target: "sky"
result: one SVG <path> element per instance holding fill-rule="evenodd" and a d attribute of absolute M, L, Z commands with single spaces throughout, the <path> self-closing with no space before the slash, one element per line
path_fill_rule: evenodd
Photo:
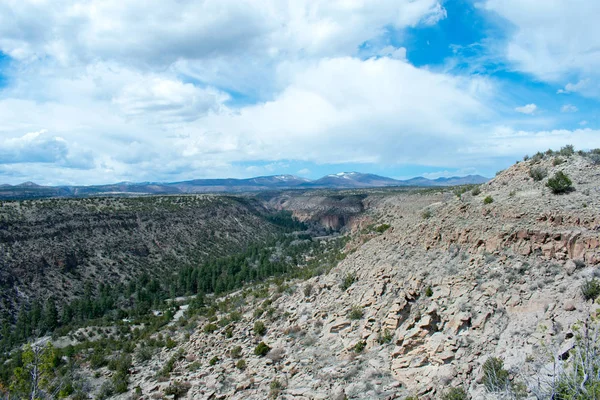
<path fill-rule="evenodd" d="M 526 155 L 571 144 L 577 149 L 600 148 L 600 0 L 169 0 L 3 0 L 0 4 L 0 183 L 96 184 L 126 181 L 180 181 L 185 179 L 290 174 L 311 178 L 344 171 L 369 172 L 396 178 L 423 176 L 430 178 L 475 174 L 490 177 Z"/>

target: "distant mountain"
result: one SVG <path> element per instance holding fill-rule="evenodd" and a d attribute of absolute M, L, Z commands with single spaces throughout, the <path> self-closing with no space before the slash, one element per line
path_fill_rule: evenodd
<path fill-rule="evenodd" d="M 361 188 L 376 187 L 397 186 L 401 185 L 401 181 L 372 174 L 367 174 L 356 172 L 343 172 L 341 173 L 328 175 L 317 180 L 310 182 L 303 183 L 301 187 L 322 188 Z"/>
<path fill-rule="evenodd" d="M 398 180 L 373 174 L 354 172 L 340 172 L 342 173 L 328 175 L 316 180 L 311 180 L 291 175 L 283 175 L 265 176 L 243 179 L 228 178 L 224 179 L 199 179 L 186 181 L 166 183 L 150 182 L 121 182 L 113 184 L 84 186 L 41 186 L 31 182 L 27 182 L 17 185 L 0 185 L 0 199 L 50 197 L 79 197 L 101 195 L 181 194 L 225 192 L 232 193 L 253 192 L 271 190 L 325 188 L 338 189 L 419 186 L 423 187 L 440 186 L 449 186 L 469 184 L 478 184 L 488 182 L 487 178 L 477 175 L 471 175 L 463 177 L 457 177 L 430 179 L 419 177 L 406 180 Z"/>

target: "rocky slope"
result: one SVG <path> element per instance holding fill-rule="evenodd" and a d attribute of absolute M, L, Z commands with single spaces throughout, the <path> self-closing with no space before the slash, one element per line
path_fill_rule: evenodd
<path fill-rule="evenodd" d="M 203 317 L 187 331 L 173 326 L 170 335 L 180 343 L 174 349 L 163 349 L 149 361 L 135 361 L 130 387 L 139 386 L 142 398 L 159 398 L 177 389 L 188 398 L 223 399 L 262 399 L 270 396 L 291 399 L 345 399 L 403 398 L 416 394 L 422 399 L 439 398 L 448 387 L 464 387 L 474 399 L 491 398 L 482 385 L 482 365 L 489 356 L 501 356 L 513 379 L 526 383 L 529 399 L 548 375 L 551 362 L 548 352 L 565 359 L 573 342 L 573 324 L 598 313 L 599 305 L 583 300 L 580 288 L 584 281 L 600 274 L 600 168 L 587 157 L 572 155 L 559 165 L 549 156 L 516 164 L 473 193 L 467 192 L 458 197 L 452 193 L 373 195 L 360 200 L 366 211 L 355 215 L 350 225 L 354 231 L 343 261 L 329 273 L 303 281 L 291 281 L 288 287 L 265 284 L 266 290 L 249 290 L 233 293 L 214 317 Z M 531 168 L 544 168 L 550 177 L 559 169 L 572 177 L 575 191 L 555 196 L 545 185 L 548 178 L 537 181 L 530 177 Z M 255 347 L 262 341 L 272 349 L 264 358 L 255 354 Z M 256 333 L 253 326 L 259 320 L 266 324 L 264 336 Z M 159 373 L 168 360 L 173 361 L 170 373 Z M 233 323 L 225 320 L 232 311 L 240 313 Z M 209 322 L 225 321 L 211 329 L 203 329 Z"/>

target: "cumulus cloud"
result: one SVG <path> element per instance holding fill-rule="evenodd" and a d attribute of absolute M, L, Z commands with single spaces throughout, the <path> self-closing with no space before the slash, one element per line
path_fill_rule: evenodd
<path fill-rule="evenodd" d="M 46 130 L 34 131 L 19 137 L 12 137 L 0 141 L 0 164 L 43 163 L 54 163 L 69 168 L 73 168 L 88 169 L 94 164 L 90 153 L 83 151 L 70 151 L 69 146 L 66 140 L 57 136 L 50 136 Z"/>
<path fill-rule="evenodd" d="M 435 23 L 446 16 L 446 12 L 438 0 L 359 0 L 350 2 L 343 0 L 268 0 L 259 2 L 251 0 L 222 0 L 165 2 L 160 0 L 135 0 L 131 1 L 105 0 L 74 1 L 66 0 L 40 1 L 34 0 L 9 0 L 0 5 L 0 44 L 12 57 L 24 59 L 48 54 L 66 62 L 77 60 L 116 59 L 129 62 L 151 64 L 169 64 L 181 58 L 198 59 L 240 53 L 258 53 L 268 56 L 276 56 L 282 53 L 301 53 L 311 55 L 339 55 L 353 52 L 359 44 L 375 36 L 386 26 L 402 27 Z"/>
<path fill-rule="evenodd" d="M 525 114 L 533 114 L 537 109 L 537 108 L 536 104 L 531 103 L 524 106 L 518 107 L 515 108 L 515 111 Z"/>
<path fill-rule="evenodd" d="M 133 117 L 144 118 L 167 123 L 174 122 L 192 121 L 212 111 L 218 111 L 229 98 L 227 94 L 211 88 L 202 89 L 192 84 L 156 77 L 148 79 L 143 79 L 127 84 L 113 100 L 127 116 Z"/>
<path fill-rule="evenodd" d="M 597 84 L 583 90 L 582 82 L 597 81 L 600 76 L 600 26 L 597 22 L 600 17 L 600 1 L 587 1 L 555 0 L 551 2 L 544 0 L 486 0 L 482 5 L 488 10 L 495 12 L 510 22 L 513 29 L 505 48 L 506 57 L 517 69 L 531 74 L 544 81 L 562 84 L 573 76 L 578 76 L 581 80 L 574 84 L 570 83 L 562 92 L 572 92 L 579 91 L 586 95 L 600 96 L 600 88 Z"/>

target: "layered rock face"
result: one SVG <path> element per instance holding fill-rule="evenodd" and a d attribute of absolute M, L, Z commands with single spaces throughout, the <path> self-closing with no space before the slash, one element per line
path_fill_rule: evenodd
<path fill-rule="evenodd" d="M 285 193 L 270 200 L 269 205 L 276 208 L 288 210 L 292 212 L 293 216 L 301 221 L 309 221 L 316 222 L 327 228 L 338 230 L 352 224 L 365 210 L 365 204 L 363 202 L 367 196 L 356 194 L 339 194 L 341 195 L 310 193 L 297 195 L 299 194 L 293 193 Z"/>
<path fill-rule="evenodd" d="M 304 281 L 295 281 L 279 294 L 273 284 L 266 298 L 250 293 L 233 293 L 242 315 L 228 335 L 226 326 L 208 334 L 201 329 L 209 321 L 203 318 L 188 340 L 181 331 L 173 331 L 182 344 L 175 349 L 165 350 L 149 363 L 138 365 L 131 387 L 140 386 L 145 396 L 157 396 L 175 382 L 188 385 L 187 398 L 263 399 L 275 394 L 287 399 L 389 399 L 417 395 L 422 399 L 436 399 L 449 387 L 463 387 L 473 399 L 491 398 L 482 385 L 482 365 L 491 355 L 502 358 L 512 377 L 528 384 L 531 399 L 534 386 L 546 378 L 552 355 L 565 357 L 574 340 L 573 324 L 598 313 L 599 305 L 582 299 L 581 284 L 599 274 L 600 250 L 600 168 L 577 154 L 558 166 L 550 159 L 518 163 L 481 187 L 481 194 L 464 193 L 460 198 L 451 193 L 378 195 L 361 200 L 367 211 L 354 221 L 354 231 L 343 261 L 329 273 Z M 531 167 L 545 168 L 550 176 L 560 169 L 572 177 L 575 191 L 564 195 L 553 195 L 543 181 L 535 181 L 529 176 Z M 181 355 L 169 379 L 156 380 L 156 371 L 179 350 Z M 237 368 L 230 350 L 239 345 L 246 369 Z M 254 347 L 263 340 L 273 350 L 265 357 L 254 355 Z M 264 321 L 268 329 L 264 336 L 257 336 L 251 328 L 257 319 Z M 392 226 L 382 233 L 365 231 L 365 226 L 376 222 Z M 269 311 L 257 314 L 257 308 Z"/>

